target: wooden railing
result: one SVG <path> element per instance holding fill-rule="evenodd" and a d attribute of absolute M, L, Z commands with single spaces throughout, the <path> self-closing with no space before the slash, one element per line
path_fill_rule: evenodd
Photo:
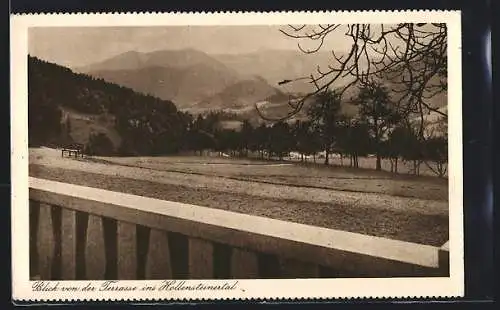
<path fill-rule="evenodd" d="M 30 274 L 32 279 L 56 280 L 87 279 L 93 280 L 110 279 L 216 279 L 350 277 L 445 276 L 449 275 L 449 257 L 447 249 L 322 228 L 209 208 L 196 206 L 34 178 L 30 178 Z"/>

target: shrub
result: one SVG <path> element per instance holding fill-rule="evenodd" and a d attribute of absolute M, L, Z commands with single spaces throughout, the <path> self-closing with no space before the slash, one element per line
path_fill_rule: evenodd
<path fill-rule="evenodd" d="M 105 156 L 110 156 L 115 155 L 114 145 L 107 135 L 104 133 L 93 134 L 91 133 L 89 137 L 86 153 L 90 155 Z"/>

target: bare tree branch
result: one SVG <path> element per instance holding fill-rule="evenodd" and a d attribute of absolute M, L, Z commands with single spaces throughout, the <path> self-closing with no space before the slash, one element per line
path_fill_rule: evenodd
<path fill-rule="evenodd" d="M 293 116 L 301 110 L 306 99 L 327 89 L 333 85 L 340 85 L 340 94 L 345 93 L 349 88 L 366 84 L 375 80 L 384 81 L 390 83 L 393 94 L 399 96 L 398 103 L 405 112 L 420 115 L 422 124 L 425 116 L 432 111 L 446 118 L 448 114 L 429 104 L 428 100 L 447 90 L 447 30 L 446 25 L 437 23 L 429 24 L 422 23 L 416 24 L 403 23 L 394 25 L 349 24 L 345 25 L 335 24 L 314 26 L 310 25 L 292 26 L 279 30 L 285 35 L 298 41 L 298 47 L 304 54 L 314 54 L 323 48 L 328 37 L 335 34 L 340 35 L 351 42 L 351 49 L 347 54 L 341 55 L 332 50 L 332 62 L 325 69 L 318 67 L 310 77 L 310 82 L 315 86 L 315 90 L 290 105 L 293 109 L 286 115 L 275 120 L 283 120 Z M 306 48 L 303 43 L 314 43 L 312 47 Z"/>

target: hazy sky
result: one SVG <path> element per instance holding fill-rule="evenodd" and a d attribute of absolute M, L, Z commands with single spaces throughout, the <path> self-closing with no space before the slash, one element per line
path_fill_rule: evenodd
<path fill-rule="evenodd" d="M 298 41 L 282 34 L 278 29 L 286 29 L 287 26 L 172 26 L 168 27 L 75 27 L 53 28 L 31 28 L 29 34 L 29 54 L 46 60 L 70 67 L 77 67 L 100 61 L 124 52 L 132 50 L 146 52 L 157 50 L 193 48 L 210 54 L 227 53 L 243 53 L 255 51 L 260 49 L 297 50 Z M 329 41 L 325 43 L 324 49 L 348 50 L 350 44 L 340 32 L 329 35 Z"/>

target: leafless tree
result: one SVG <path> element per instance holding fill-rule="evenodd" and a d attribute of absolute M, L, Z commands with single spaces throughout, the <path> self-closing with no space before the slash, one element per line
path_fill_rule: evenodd
<path fill-rule="evenodd" d="M 447 119 L 447 113 L 434 107 L 429 103 L 429 99 L 447 90 L 447 31 L 446 24 L 424 24 L 404 23 L 392 25 L 353 24 L 309 25 L 296 26 L 291 24 L 280 31 L 285 35 L 298 40 L 298 48 L 307 55 L 320 51 L 327 40 L 336 33 L 340 33 L 351 42 L 351 49 L 342 55 L 332 50 L 332 63 L 326 68 L 317 67 L 317 71 L 308 76 L 283 80 L 280 84 L 290 83 L 294 81 L 307 79 L 314 87 L 314 91 L 300 98 L 290 98 L 289 103 L 291 110 L 279 120 L 290 118 L 301 110 L 305 102 L 309 98 L 334 86 L 341 95 L 351 87 L 382 80 L 390 84 L 392 93 L 397 96 L 398 105 L 409 115 L 420 116 L 421 121 L 419 134 L 423 137 L 424 125 L 424 116 L 432 111 Z M 256 106 L 257 110 L 262 117 L 269 120 L 263 112 Z M 313 47 L 305 48 L 303 43 L 313 44 Z"/>

